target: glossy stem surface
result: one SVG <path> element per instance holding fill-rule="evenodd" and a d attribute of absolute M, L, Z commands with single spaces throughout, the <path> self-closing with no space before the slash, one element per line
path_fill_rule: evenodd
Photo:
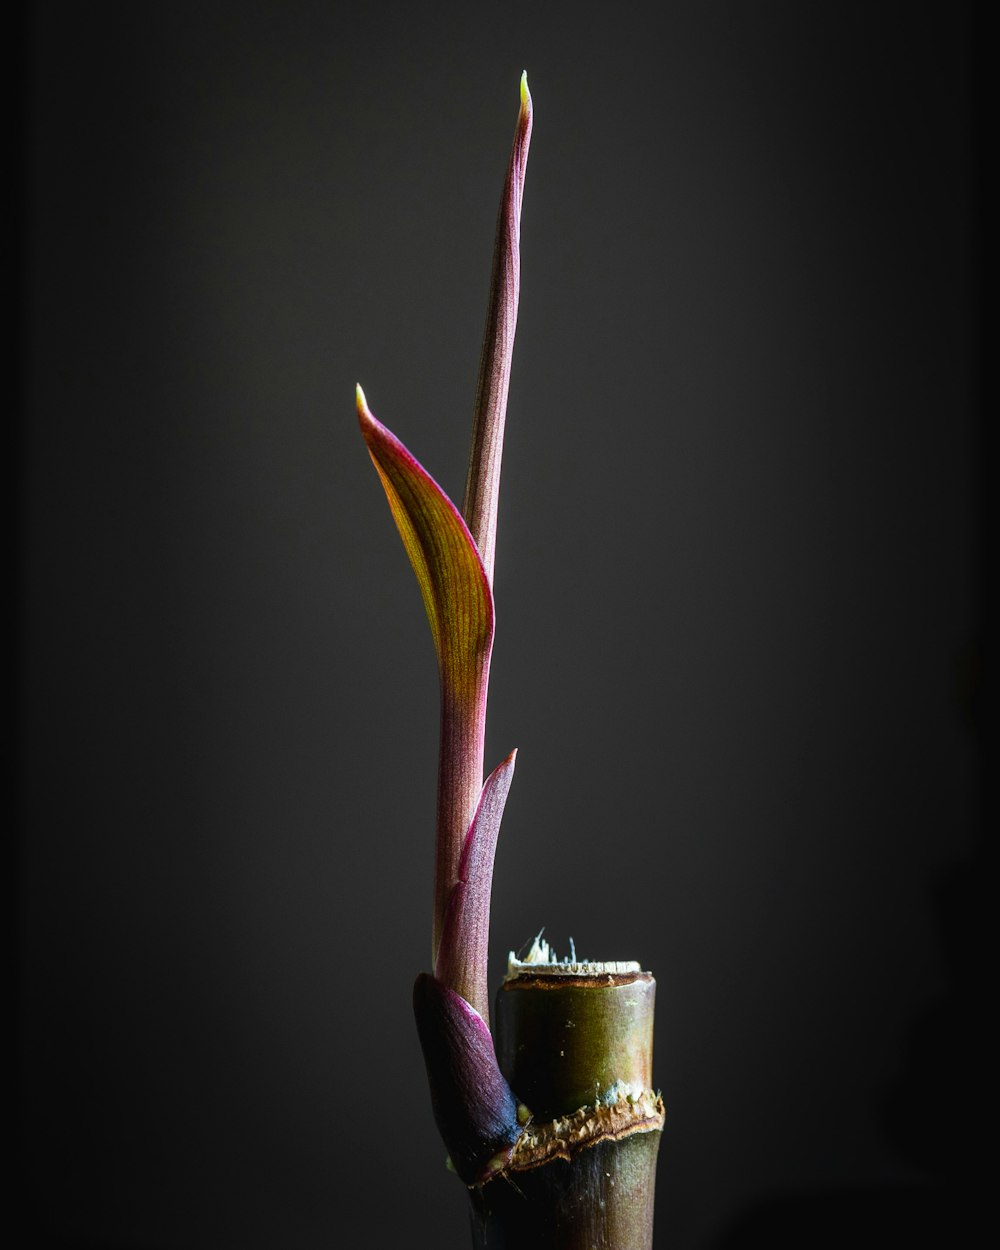
<path fill-rule="evenodd" d="M 648 972 L 569 974 L 522 973 L 506 981 L 498 994 L 496 1012 L 498 1062 L 506 1078 L 535 1116 L 531 1129 L 549 1143 L 548 1152 L 517 1149 L 508 1172 L 471 1193 L 473 1242 L 476 1247 L 560 1250 L 651 1250 L 656 1164 L 663 1110 L 651 1088 L 655 980 Z M 660 1115 L 647 1114 L 655 1100 Z"/>
<path fill-rule="evenodd" d="M 557 1160 L 532 1171 L 513 1174 L 510 1185 L 499 1179 L 472 1193 L 472 1243 L 475 1250 L 652 1250 L 656 1160 L 661 1132 L 655 1131 L 634 1135 L 622 1141 L 603 1142 L 574 1156 L 570 1162 Z"/>

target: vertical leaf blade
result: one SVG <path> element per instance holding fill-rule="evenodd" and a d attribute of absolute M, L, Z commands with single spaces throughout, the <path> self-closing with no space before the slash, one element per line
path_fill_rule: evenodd
<path fill-rule="evenodd" d="M 491 585 L 494 571 L 499 489 L 506 412 L 520 290 L 520 219 L 533 116 L 532 103 L 525 72 L 520 83 L 520 107 L 498 217 L 486 327 L 482 347 L 468 476 L 462 510 L 479 550 Z"/>

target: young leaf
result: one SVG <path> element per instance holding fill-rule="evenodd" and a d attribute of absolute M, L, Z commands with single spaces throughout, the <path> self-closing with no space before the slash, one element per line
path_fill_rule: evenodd
<path fill-rule="evenodd" d="M 488 1026 L 489 1020 L 489 998 L 487 980 L 488 949 L 491 891 L 495 851 L 504 807 L 513 776 L 516 750 L 497 767 L 484 784 L 479 803 L 465 840 L 458 871 L 459 880 L 451 889 L 435 971 L 436 978 L 459 994 L 476 1009 Z"/>
<path fill-rule="evenodd" d="M 467 1186 L 482 1184 L 509 1162 L 514 1147 L 531 1115 L 517 1099 L 499 1070 L 491 1032 L 477 1012 L 459 995 L 424 972 L 416 978 L 413 1000 L 416 1023 L 424 1056 L 435 1119 L 456 1171 Z"/>
<path fill-rule="evenodd" d="M 482 785 L 486 695 L 494 626 L 493 595 L 475 543 L 456 506 L 401 442 L 371 414 L 361 387 L 357 387 L 357 404 L 360 426 L 418 582 L 437 653 L 441 686 L 441 745 L 439 769 L 433 951 L 436 960 L 449 894 L 459 875 L 459 862 L 466 834 L 474 816 Z"/>
<path fill-rule="evenodd" d="M 462 510 L 480 552 L 489 581 L 493 585 L 499 488 L 506 411 L 519 299 L 520 273 L 520 215 L 532 124 L 532 104 L 525 71 L 520 82 L 520 108 L 498 218 L 488 310 L 481 357 L 468 476 Z"/>

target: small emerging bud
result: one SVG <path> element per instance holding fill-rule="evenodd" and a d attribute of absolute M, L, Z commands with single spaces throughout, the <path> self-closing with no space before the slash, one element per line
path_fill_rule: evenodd
<path fill-rule="evenodd" d="M 467 1186 L 480 1185 L 505 1166 L 524 1130 L 526 1109 L 514 1095 L 498 1067 L 493 1041 L 485 1022 L 467 1002 L 432 976 L 423 972 L 417 977 L 414 988 L 414 1012 L 425 1061 L 435 1119 L 454 1169 Z"/>

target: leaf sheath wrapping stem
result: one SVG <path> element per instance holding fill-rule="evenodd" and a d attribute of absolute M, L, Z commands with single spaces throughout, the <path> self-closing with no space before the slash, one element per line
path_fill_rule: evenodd
<path fill-rule="evenodd" d="M 418 1033 L 425 1061 L 435 1120 L 456 1171 L 466 1185 L 479 1185 L 506 1165 L 529 1117 L 500 1072 L 490 1031 L 478 1013 L 459 995 L 430 975 L 422 972 L 415 980 L 413 1002 Z"/>
<path fill-rule="evenodd" d="M 505 803 L 513 775 L 516 756 L 515 750 L 497 767 L 484 784 L 476 812 L 466 836 L 458 870 L 459 879 L 453 887 L 449 899 L 435 971 L 437 978 L 460 994 L 479 1014 L 489 1027 L 489 1001 L 487 975 L 491 888 L 496 846 Z"/>

